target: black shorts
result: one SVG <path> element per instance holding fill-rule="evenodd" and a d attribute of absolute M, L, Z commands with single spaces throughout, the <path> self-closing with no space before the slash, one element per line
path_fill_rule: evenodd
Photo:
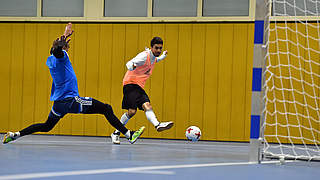
<path fill-rule="evenodd" d="M 123 96 L 122 105 L 122 109 L 135 109 L 140 108 L 138 109 L 143 110 L 142 105 L 146 102 L 150 102 L 148 95 L 145 92 L 139 85 L 135 84 L 128 84 L 123 86 Z"/>
<path fill-rule="evenodd" d="M 53 115 L 57 116 L 61 118 L 65 116 L 66 114 L 71 113 L 81 113 L 85 114 L 88 109 L 92 106 L 92 98 L 88 97 L 83 97 L 78 96 L 74 97 L 69 97 L 62 100 L 60 100 L 54 101 L 54 103 L 50 113 L 49 116 L 53 116 Z"/>

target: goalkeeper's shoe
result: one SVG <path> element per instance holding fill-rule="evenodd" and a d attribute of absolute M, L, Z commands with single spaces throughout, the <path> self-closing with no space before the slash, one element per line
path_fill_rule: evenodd
<path fill-rule="evenodd" d="M 174 123 L 171 121 L 167 122 L 163 122 L 158 125 L 155 127 L 158 132 L 160 132 L 166 130 L 167 130 L 173 127 Z"/>
<path fill-rule="evenodd" d="M 120 132 L 113 132 L 111 135 L 111 139 L 113 144 L 120 144 Z"/>
<path fill-rule="evenodd" d="M 3 141 L 3 145 L 4 144 L 8 143 L 17 139 L 15 136 L 15 133 L 11 132 L 8 132 L 8 133 L 4 135 Z"/>
<path fill-rule="evenodd" d="M 135 131 L 131 132 L 131 137 L 128 139 L 131 144 L 135 143 L 140 136 L 141 136 L 144 131 L 145 127 L 143 126 L 137 131 Z"/>

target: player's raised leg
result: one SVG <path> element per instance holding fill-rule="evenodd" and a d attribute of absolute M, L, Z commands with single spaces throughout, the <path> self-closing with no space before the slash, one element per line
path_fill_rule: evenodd
<path fill-rule="evenodd" d="M 166 130 L 167 130 L 173 127 L 174 123 L 172 121 L 166 122 L 162 122 L 160 123 L 157 119 L 155 114 L 150 103 L 148 102 L 147 102 L 142 105 L 142 106 L 145 112 L 145 114 L 147 118 L 154 126 L 158 132 L 160 132 Z"/>

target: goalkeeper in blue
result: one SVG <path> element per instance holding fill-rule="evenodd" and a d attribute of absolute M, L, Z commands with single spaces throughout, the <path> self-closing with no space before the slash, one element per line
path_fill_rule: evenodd
<path fill-rule="evenodd" d="M 138 139 L 143 132 L 145 127 L 141 127 L 138 131 L 130 131 L 124 126 L 114 114 L 111 105 L 103 103 L 95 99 L 88 97 L 80 97 L 78 91 L 78 86 L 77 79 L 67 52 L 69 48 L 70 39 L 67 39 L 73 34 L 71 22 L 66 27 L 65 33 L 61 37 L 56 39 L 53 43 L 50 53 L 51 54 L 47 59 L 46 65 L 48 66 L 51 76 L 53 80 L 51 92 L 50 100 L 54 101 L 53 106 L 46 121 L 47 122 L 34 124 L 17 132 L 8 132 L 3 139 L 3 144 L 11 142 L 23 136 L 38 132 L 49 132 L 59 121 L 62 118 L 69 113 L 96 114 L 100 114 L 104 115 L 111 125 L 122 133 L 129 141 L 132 145 Z"/>

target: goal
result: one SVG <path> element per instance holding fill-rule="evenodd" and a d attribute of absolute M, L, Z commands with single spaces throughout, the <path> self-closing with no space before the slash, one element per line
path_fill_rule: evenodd
<path fill-rule="evenodd" d="M 278 158 L 308 160 L 320 160 L 320 53 L 320 0 L 265 0 L 265 7 L 269 10 L 265 18 L 264 31 L 265 42 L 262 46 L 265 50 L 262 75 L 263 82 L 262 87 L 262 102 L 263 106 L 261 116 L 262 121 L 261 132 L 261 137 L 263 141 L 263 145 L 262 154 L 264 158 Z"/>

